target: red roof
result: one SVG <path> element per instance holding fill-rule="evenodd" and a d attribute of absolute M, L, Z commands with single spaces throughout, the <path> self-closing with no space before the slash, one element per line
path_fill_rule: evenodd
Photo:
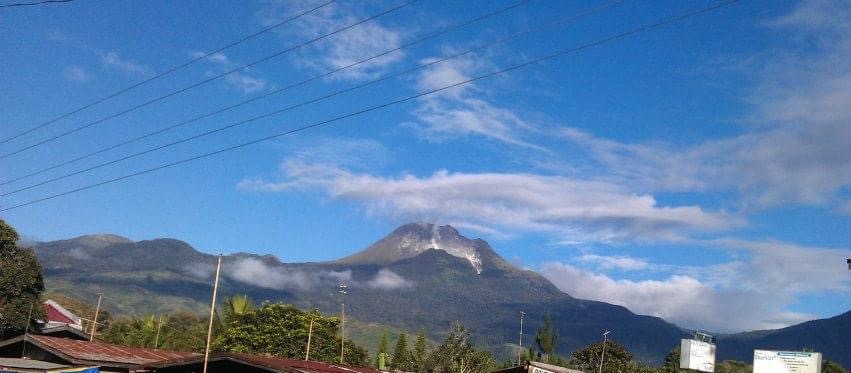
<path fill-rule="evenodd" d="M 65 315 L 61 310 L 57 309 L 54 305 L 49 303 L 45 303 L 46 317 L 47 321 L 51 321 L 66 324 L 77 324 L 79 320 L 74 320 Z"/>
<path fill-rule="evenodd" d="M 77 361 L 115 363 L 133 365 L 153 363 L 158 361 L 194 357 L 201 354 L 189 352 L 180 352 L 123 346 L 95 341 L 86 341 L 53 337 L 42 335 L 28 335 L 28 339 L 34 344 L 51 352 L 56 352 L 61 356 L 66 356 Z"/>

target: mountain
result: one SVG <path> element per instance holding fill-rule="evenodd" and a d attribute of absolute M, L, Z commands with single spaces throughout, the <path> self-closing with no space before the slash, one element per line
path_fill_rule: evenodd
<path fill-rule="evenodd" d="M 345 300 L 347 315 L 366 324 L 375 323 L 411 332 L 425 328 L 432 340 L 439 340 L 454 320 L 460 321 L 474 333 L 477 343 L 490 348 L 502 356 L 512 356 L 518 337 L 519 311 L 526 311 L 524 347 L 533 344 L 535 327 L 549 313 L 560 334 L 557 352 L 563 354 L 597 341 L 604 330 L 613 330 L 610 337 L 626 346 L 642 360 L 658 363 L 686 334 L 683 330 L 656 317 L 637 315 L 620 306 L 574 298 L 562 292 L 536 272 L 515 268 L 497 254 L 485 240 L 465 238 L 452 227 L 419 223 L 404 225 L 362 251 L 336 261 L 319 263 L 282 263 L 276 256 L 239 253 L 223 257 L 221 295 L 246 294 L 256 300 L 286 301 L 304 308 L 316 308 L 329 313 L 339 313 L 341 299 L 337 284 L 346 282 L 348 289 Z M 199 252 L 184 242 L 171 239 L 159 239 L 135 242 L 113 235 L 98 235 L 35 244 L 34 248 L 44 267 L 48 289 L 94 301 L 97 292 L 103 292 L 105 308 L 118 315 L 170 312 L 177 310 L 203 311 L 209 301 L 216 256 Z"/>
<path fill-rule="evenodd" d="M 826 358 L 836 361 L 846 367 L 851 367 L 851 311 L 831 318 L 810 321 L 780 329 L 740 333 L 719 337 L 717 352 L 719 359 L 732 359 L 752 362 L 754 349 L 801 351 L 806 348 L 823 353 Z"/>

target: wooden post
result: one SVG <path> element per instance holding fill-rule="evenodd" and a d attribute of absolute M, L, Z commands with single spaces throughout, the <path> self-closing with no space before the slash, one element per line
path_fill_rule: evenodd
<path fill-rule="evenodd" d="M 203 373 L 207 373 L 208 361 L 210 349 L 211 336 L 215 313 L 216 298 L 222 259 L 221 253 L 218 258 L 212 298 L 211 305 L 211 309 L 208 330 L 205 353 L 203 367 Z"/>
<path fill-rule="evenodd" d="M 93 341 L 93 340 L 98 322 L 97 321 L 99 315 L 99 311 L 101 304 L 102 297 L 102 293 L 98 293 L 98 300 L 96 310 L 94 317 L 94 320 L 92 321 L 92 325 L 90 337 L 90 342 Z"/>
<path fill-rule="evenodd" d="M 311 315 L 311 318 L 309 326 L 309 331 L 307 343 L 305 361 L 309 360 L 309 355 L 310 351 L 312 334 L 312 330 L 314 322 L 314 319 Z"/>

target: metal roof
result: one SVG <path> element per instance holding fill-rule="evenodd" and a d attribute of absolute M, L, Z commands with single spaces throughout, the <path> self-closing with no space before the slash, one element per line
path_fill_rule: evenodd
<path fill-rule="evenodd" d="M 69 367 L 68 365 L 57 364 L 38 360 L 25 359 L 17 358 L 6 358 L 0 357 L 0 368 L 9 368 L 32 369 L 38 369 L 42 370 L 55 369 Z"/>
<path fill-rule="evenodd" d="M 33 345 L 72 363 L 79 364 L 104 365 L 118 367 L 131 367 L 160 361 L 201 356 L 200 354 L 189 352 L 180 352 L 123 346 L 96 341 L 92 342 L 72 339 L 53 337 L 42 335 L 27 335 L 14 338 L 0 343 L 0 346 L 21 342 L 25 337 L 27 343 Z"/>
<path fill-rule="evenodd" d="M 321 362 L 282 358 L 282 357 L 232 353 L 217 353 L 210 357 L 209 361 L 214 361 L 227 360 L 261 368 L 274 372 L 289 373 L 386 373 L 386 371 L 370 368 L 343 366 Z M 145 367 L 152 368 L 161 368 L 195 364 L 203 361 L 203 356 L 179 359 L 163 361 L 145 365 Z"/>

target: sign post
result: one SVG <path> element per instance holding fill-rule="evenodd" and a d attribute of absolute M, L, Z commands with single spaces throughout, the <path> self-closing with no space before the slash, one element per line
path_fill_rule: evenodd
<path fill-rule="evenodd" d="M 815 352 L 777 351 L 763 350 L 754 350 L 753 373 L 821 373 L 822 359 L 821 353 Z"/>

